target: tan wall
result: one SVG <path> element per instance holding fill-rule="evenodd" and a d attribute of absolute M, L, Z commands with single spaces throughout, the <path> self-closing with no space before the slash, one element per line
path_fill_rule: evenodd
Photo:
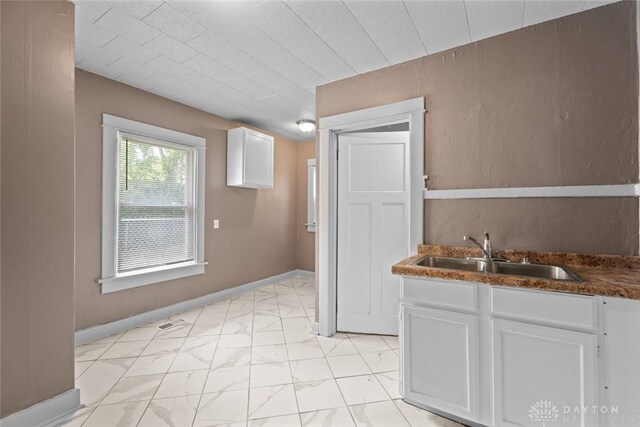
<path fill-rule="evenodd" d="M 1 13 L 2 149 L 1 180 L 2 186 L 1 239 L 1 348 L 0 418 L 72 389 L 74 385 L 74 74 L 74 21 L 73 4 L 65 1 L 38 2 L 2 1 L 0 5 Z"/>
<path fill-rule="evenodd" d="M 422 96 L 426 100 L 425 165 L 431 189 L 638 183 L 638 78 L 635 3 L 621 2 L 516 31 L 447 51 L 325 85 L 317 88 L 317 116 L 322 117 Z M 440 244 L 461 244 L 462 234 L 480 234 L 486 226 L 495 236 L 495 247 L 638 254 L 638 205 L 629 200 L 523 199 L 515 200 L 431 201 L 425 204 L 425 242 Z"/>
<path fill-rule="evenodd" d="M 311 271 L 315 271 L 315 232 L 308 232 L 305 225 L 307 217 L 307 160 L 315 158 L 315 140 L 297 144 L 297 161 L 296 165 L 297 175 L 297 224 L 296 228 L 297 234 L 297 268 L 302 270 Z"/>
<path fill-rule="evenodd" d="M 81 70 L 76 70 L 77 196 L 77 213 L 76 328 L 81 329 L 127 317 L 132 315 L 296 269 L 296 143 L 276 136 L 274 189 L 258 190 L 226 187 L 226 130 L 240 124 Z M 209 262 L 205 274 L 103 295 L 96 281 L 100 276 L 101 230 L 101 132 L 102 112 L 205 137 L 207 139 L 205 243 L 205 259 Z M 213 218 L 220 219 L 220 229 L 213 230 Z"/>

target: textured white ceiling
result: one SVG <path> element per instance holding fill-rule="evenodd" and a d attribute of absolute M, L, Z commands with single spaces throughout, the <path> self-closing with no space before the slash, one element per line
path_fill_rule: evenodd
<path fill-rule="evenodd" d="M 304 140 L 310 137 L 297 130 L 296 120 L 315 118 L 315 86 L 373 70 L 605 4 L 611 1 L 581 0 L 404 0 L 371 1 L 349 0 L 204 0 L 196 1 L 178 0 L 112 1 L 76 0 L 76 64 L 80 68 L 221 116 L 253 124 L 296 140 Z"/>

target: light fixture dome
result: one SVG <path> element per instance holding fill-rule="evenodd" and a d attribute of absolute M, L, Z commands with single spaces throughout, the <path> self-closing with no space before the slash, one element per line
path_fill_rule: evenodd
<path fill-rule="evenodd" d="M 300 120 L 296 122 L 302 132 L 307 133 L 313 132 L 316 128 L 316 126 L 315 121 L 311 120 Z"/>

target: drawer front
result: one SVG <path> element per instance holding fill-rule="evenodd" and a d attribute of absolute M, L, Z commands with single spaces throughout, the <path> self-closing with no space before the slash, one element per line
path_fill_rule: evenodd
<path fill-rule="evenodd" d="M 597 322 L 596 301 L 595 297 L 534 290 L 513 289 L 501 287 L 491 287 L 491 311 L 494 316 L 509 318 L 516 320 L 543 323 L 568 328 L 595 331 Z"/>
<path fill-rule="evenodd" d="M 478 306 L 477 289 L 477 284 L 470 282 L 451 281 L 445 280 L 421 279 L 407 277 L 402 277 L 402 292 L 401 297 L 404 301 L 421 303 L 429 305 L 441 306 L 447 308 L 458 308 L 468 310 L 476 310 Z"/>

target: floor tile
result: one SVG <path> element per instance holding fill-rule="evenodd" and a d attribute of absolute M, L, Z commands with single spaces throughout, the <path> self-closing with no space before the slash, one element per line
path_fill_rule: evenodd
<path fill-rule="evenodd" d="M 232 348 L 251 347 L 251 335 L 247 333 L 241 333 L 239 334 L 234 334 L 220 335 L 220 339 L 218 343 L 219 348 Z"/>
<path fill-rule="evenodd" d="M 314 411 L 345 406 L 345 402 L 334 379 L 322 380 L 307 382 L 295 383 L 294 387 L 296 394 L 299 410 L 302 412 Z"/>
<path fill-rule="evenodd" d="M 108 349 L 112 344 L 110 343 L 103 344 L 87 344 L 79 346 L 75 348 L 75 361 L 93 361 L 99 359 Z"/>
<path fill-rule="evenodd" d="M 398 336 L 381 336 L 381 337 L 389 347 L 395 350 L 395 349 L 399 349 L 399 341 Z"/>
<path fill-rule="evenodd" d="M 75 374 L 75 379 L 76 379 L 90 367 L 93 363 L 93 361 L 77 361 L 74 368 Z"/>
<path fill-rule="evenodd" d="M 384 389 L 377 380 L 374 375 L 367 375 L 363 376 L 359 376 L 342 378 L 338 378 L 336 381 L 345 400 L 348 405 L 354 405 L 379 401 L 389 400 L 390 398 Z"/>
<path fill-rule="evenodd" d="M 364 360 L 360 355 L 356 354 L 357 355 L 347 355 L 343 356 L 327 357 L 327 361 L 333 373 L 336 378 L 341 377 L 353 376 L 367 374 L 372 372 Z"/>
<path fill-rule="evenodd" d="M 248 421 L 248 427 L 301 427 L 300 419 L 298 414 L 293 414 L 292 415 L 288 415 L 266 418 L 256 419 Z"/>
<path fill-rule="evenodd" d="M 200 337 L 191 337 L 186 339 L 184 344 L 176 356 L 168 372 L 190 371 L 205 369 L 210 369 L 218 341 L 218 336 L 202 336 Z"/>
<path fill-rule="evenodd" d="M 164 376 L 163 374 L 156 374 L 152 375 L 147 375 L 121 378 L 109 392 L 101 403 L 101 405 L 122 403 L 140 401 L 148 401 L 152 399 Z"/>
<path fill-rule="evenodd" d="M 100 359 L 111 359 L 131 357 L 136 357 L 140 355 L 144 349 L 149 343 L 149 341 L 131 341 L 129 342 L 117 342 L 111 345 L 107 351 L 100 356 Z"/>
<path fill-rule="evenodd" d="M 191 427 L 195 416 L 200 398 L 199 394 L 198 396 L 187 396 L 159 399 L 152 400 L 147 407 L 137 427 Z"/>
<path fill-rule="evenodd" d="M 288 318 L 282 320 L 282 325 L 285 330 L 290 329 L 310 329 L 310 325 L 309 321 L 305 318 L 299 317 L 301 318 Z"/>
<path fill-rule="evenodd" d="M 248 393 L 248 389 L 242 390 L 227 391 L 218 393 L 203 394 L 200 401 L 196 415 L 194 420 L 193 427 L 202 427 L 216 425 L 222 425 L 243 422 L 247 419 Z"/>
<path fill-rule="evenodd" d="M 461 427 L 456 423 L 399 401 L 398 337 L 361 334 L 339 333 L 330 338 L 317 336 L 310 331 L 314 319 L 315 289 L 310 281 L 301 277 L 291 279 L 170 317 L 179 325 L 159 332 L 158 327 L 170 320 L 166 318 L 77 347 L 76 385 L 81 391 L 82 403 L 90 406 L 71 414 L 59 423 L 66 427 L 123 425 L 148 427 L 175 426 L 221 426 L 237 427 L 276 426 L 407 426 L 407 421 L 414 427 Z"/>
<path fill-rule="evenodd" d="M 98 344 L 113 343 L 117 341 L 122 335 L 124 333 L 120 332 L 119 332 L 108 336 L 91 342 L 91 344 Z"/>
<path fill-rule="evenodd" d="M 333 375 L 325 358 L 317 358 L 315 359 L 311 359 L 292 361 L 290 363 L 293 381 L 298 382 L 313 381 L 317 380 L 332 379 Z"/>
<path fill-rule="evenodd" d="M 366 335 L 353 337 L 350 339 L 359 352 L 364 353 L 382 351 L 391 349 L 387 344 L 380 336 L 374 335 Z"/>
<path fill-rule="evenodd" d="M 349 407 L 350 411 L 357 426 L 368 427 L 409 427 L 409 424 L 395 405 L 394 401 L 388 401 L 364 404 Z"/>
<path fill-rule="evenodd" d="M 236 367 L 249 366 L 252 360 L 252 348 L 239 348 L 227 349 L 217 348 L 216 350 L 210 367 L 213 369 Z"/>
<path fill-rule="evenodd" d="M 266 331 L 262 332 L 253 332 L 253 346 L 272 345 L 285 343 L 285 339 L 282 331 Z"/>
<path fill-rule="evenodd" d="M 287 384 L 292 383 L 292 380 L 289 363 L 287 362 L 273 362 L 275 363 L 260 364 L 251 366 L 250 381 L 250 388 Z"/>
<path fill-rule="evenodd" d="M 143 402 L 136 402 L 108 405 L 102 405 L 97 407 L 88 418 L 83 425 L 83 427 L 104 427 L 108 426 L 129 427 L 136 427 L 148 404 L 148 400 Z"/>
<path fill-rule="evenodd" d="M 309 412 L 300 414 L 301 423 L 303 427 L 355 427 L 352 417 L 348 408 L 344 407 L 342 408 L 336 408 L 319 411 Z"/>
<path fill-rule="evenodd" d="M 185 396 L 190 395 L 200 395 L 203 391 L 204 385 L 208 374 L 208 370 L 197 370 L 195 371 L 190 371 L 170 373 L 166 374 L 155 395 L 154 399 Z"/>
<path fill-rule="evenodd" d="M 285 329 L 284 332 L 284 337 L 287 344 L 299 343 L 306 342 L 317 342 L 315 334 L 308 329 Z"/>
<path fill-rule="evenodd" d="M 399 359 L 397 354 L 392 350 L 387 350 L 378 352 L 362 353 L 361 355 L 367 364 L 374 373 L 397 371 L 399 368 Z"/>
<path fill-rule="evenodd" d="M 406 403 L 400 399 L 398 399 L 393 401 L 400 411 L 408 421 L 411 427 L 464 427 L 463 425 L 427 411 L 425 411 L 417 407 Z"/>
<path fill-rule="evenodd" d="M 168 355 L 148 356 L 142 356 L 137 358 L 133 364 L 125 374 L 126 377 L 132 376 L 154 374 L 167 372 L 176 355 L 174 354 L 166 354 Z"/>
<path fill-rule="evenodd" d="M 149 340 L 153 339 L 159 330 L 157 327 L 141 327 L 139 328 L 134 328 L 127 331 L 117 340 L 121 342 L 124 341 L 138 341 Z"/>
<path fill-rule="evenodd" d="M 374 374 L 387 393 L 392 399 L 397 399 L 401 398 L 400 392 L 399 379 L 399 371 L 393 371 L 387 372 Z"/>
<path fill-rule="evenodd" d="M 155 339 L 150 342 L 146 347 L 141 354 L 142 356 L 157 355 L 176 353 L 178 352 L 184 343 L 185 338 L 171 338 L 169 339 Z"/>
<path fill-rule="evenodd" d="M 81 402 L 87 406 L 93 406 L 100 402 L 125 373 L 134 362 L 136 358 L 128 358 L 124 359 L 116 359 L 100 360 L 93 363 L 76 381 L 76 387 L 81 390 Z"/>
<path fill-rule="evenodd" d="M 287 349 L 289 356 L 289 360 L 300 360 L 314 358 L 324 357 L 324 353 L 323 353 L 316 339 L 312 341 L 300 343 L 287 344 Z"/>
<path fill-rule="evenodd" d="M 352 344 L 350 339 L 346 338 L 342 339 L 333 337 L 326 337 L 318 336 L 317 339 L 323 351 L 326 356 L 338 356 L 347 355 L 358 354 L 358 351 L 354 345 Z"/>
<path fill-rule="evenodd" d="M 252 348 L 251 361 L 252 364 L 259 364 L 266 363 L 287 361 L 288 359 L 287 347 L 284 345 L 270 345 L 268 346 L 260 346 Z"/>
<path fill-rule="evenodd" d="M 66 415 L 58 421 L 55 425 L 55 427 L 81 427 L 82 425 L 95 409 L 95 405 L 90 407 L 84 407 L 77 410 L 71 413 Z"/>
<path fill-rule="evenodd" d="M 263 418 L 298 413 L 298 410 L 293 385 L 290 384 L 286 385 L 282 385 L 254 388 L 250 389 L 249 396 L 249 419 Z"/>
<path fill-rule="evenodd" d="M 251 369 L 249 365 L 241 367 L 230 367 L 218 368 L 210 370 L 204 388 L 204 393 L 218 392 L 232 390 L 239 390 L 249 388 L 250 374 Z"/>
<path fill-rule="evenodd" d="M 157 339 L 182 338 L 188 337 L 190 331 L 193 326 L 193 323 L 185 322 L 179 324 L 173 327 L 166 329 L 158 331 L 154 338 Z"/>

